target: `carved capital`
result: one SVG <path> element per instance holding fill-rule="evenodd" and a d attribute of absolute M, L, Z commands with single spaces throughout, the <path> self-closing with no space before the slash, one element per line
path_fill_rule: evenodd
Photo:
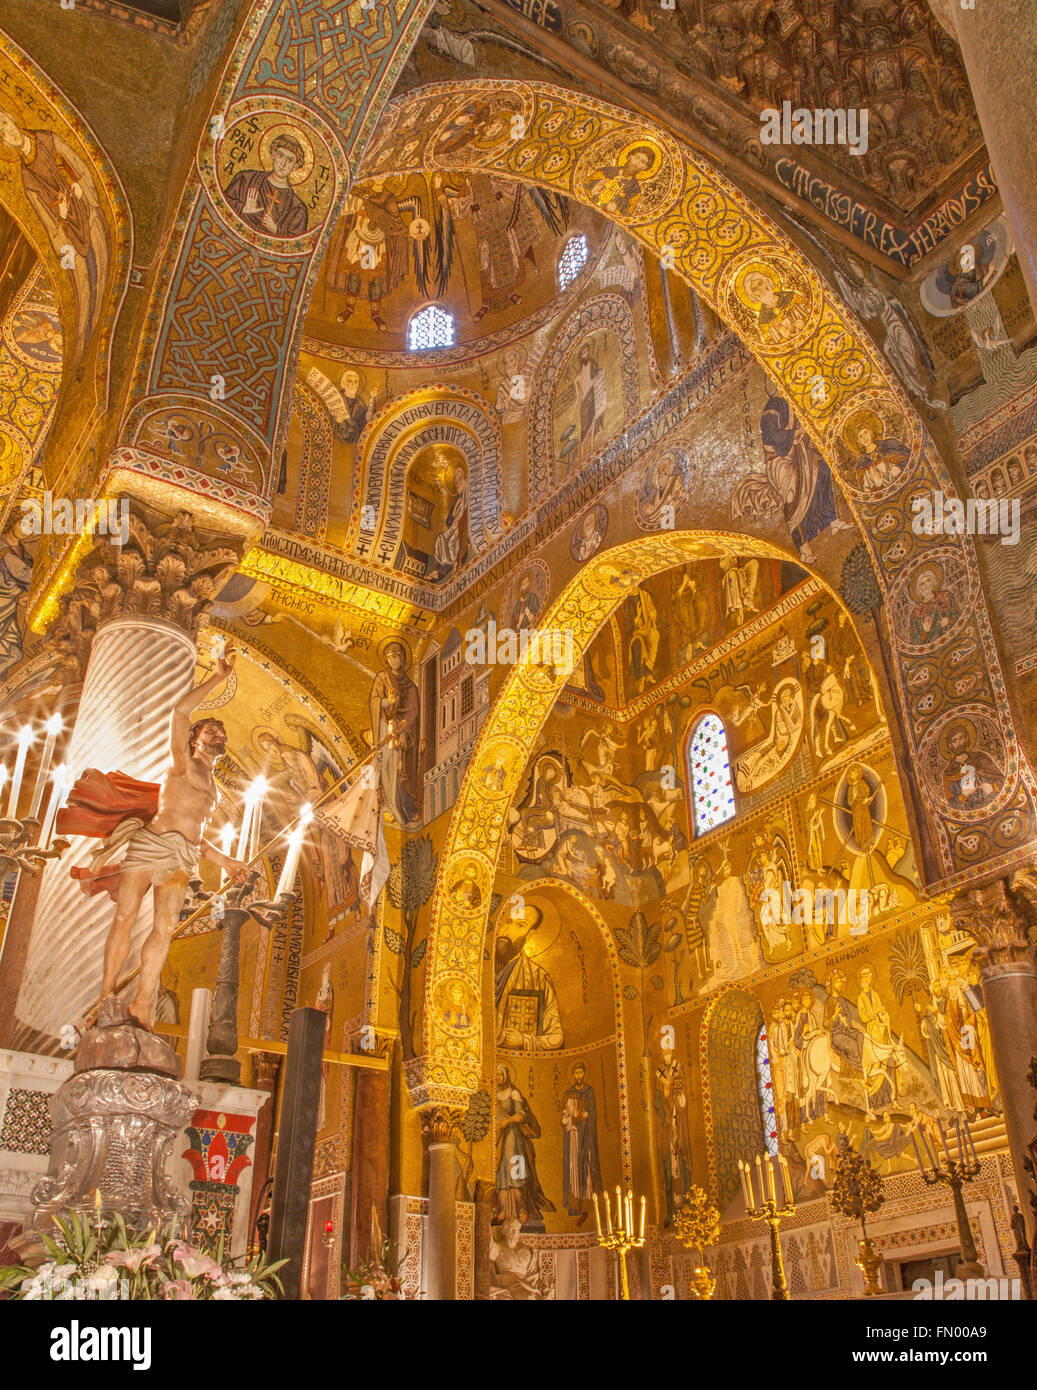
<path fill-rule="evenodd" d="M 255 1052 L 253 1056 L 257 1089 L 272 1091 L 276 1082 L 278 1071 L 283 1058 L 278 1054 L 263 1052 Z"/>
<path fill-rule="evenodd" d="M 169 518 L 133 499 L 121 499 L 129 508 L 124 545 L 120 536 L 95 535 L 93 547 L 79 563 L 73 585 L 58 599 L 58 614 L 48 630 L 49 641 L 65 656 L 69 679 L 81 677 L 95 633 L 109 619 L 133 615 L 156 617 L 176 624 L 194 639 L 218 592 L 240 562 L 243 541 L 240 537 L 226 538 L 200 530 L 191 511 L 183 510 Z"/>
<path fill-rule="evenodd" d="M 464 1114 L 461 1110 L 443 1106 L 433 1106 L 421 1111 L 423 1139 L 427 1145 L 455 1142 L 460 1136 L 460 1129 Z"/>
<path fill-rule="evenodd" d="M 955 929 L 971 936 L 976 944 L 972 957 L 983 967 L 992 964 L 1002 964 L 1033 958 L 1029 928 L 1037 913 L 1019 888 L 1013 888 L 1006 878 L 958 893 L 952 901 L 950 910 Z"/>

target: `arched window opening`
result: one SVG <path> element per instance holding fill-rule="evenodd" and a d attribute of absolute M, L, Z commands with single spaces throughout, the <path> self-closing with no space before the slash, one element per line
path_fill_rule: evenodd
<path fill-rule="evenodd" d="M 766 1026 L 762 1024 L 756 1036 L 755 1051 L 755 1068 L 766 1155 L 777 1156 L 779 1152 L 778 1145 L 777 1126 L 772 1077 Z"/>
<path fill-rule="evenodd" d="M 558 278 L 559 288 L 564 290 L 576 279 L 588 260 L 589 250 L 586 236 L 582 233 L 576 233 L 567 241 L 561 252 L 558 264 Z"/>
<path fill-rule="evenodd" d="M 693 831 L 697 838 L 734 817 L 735 805 L 725 728 L 718 715 L 710 714 L 703 717 L 694 731 L 689 744 L 687 760 L 691 794 Z"/>
<path fill-rule="evenodd" d="M 453 315 L 436 305 L 428 305 L 412 317 L 408 331 L 408 346 L 410 351 L 417 351 L 454 346 L 454 322 Z"/>

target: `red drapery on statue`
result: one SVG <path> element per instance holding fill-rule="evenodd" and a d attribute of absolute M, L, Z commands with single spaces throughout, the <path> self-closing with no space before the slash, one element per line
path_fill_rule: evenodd
<path fill-rule="evenodd" d="M 67 805 L 57 814 L 55 825 L 58 835 L 78 835 L 99 838 L 107 837 L 123 820 L 134 816 L 147 824 L 158 811 L 160 784 L 137 780 L 121 772 L 104 773 L 90 768 L 79 777 L 70 792 Z M 78 881 L 83 892 L 91 896 L 104 891 L 115 901 L 122 863 L 106 864 L 95 870 L 73 866 L 70 875 Z"/>

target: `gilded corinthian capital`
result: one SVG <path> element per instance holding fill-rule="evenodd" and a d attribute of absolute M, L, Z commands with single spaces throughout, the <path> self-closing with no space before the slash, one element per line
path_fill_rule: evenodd
<path fill-rule="evenodd" d="M 52 644 L 65 655 L 70 678 L 82 674 L 96 629 L 113 618 L 133 615 L 160 618 L 175 624 L 193 638 L 221 588 L 240 562 L 242 539 L 228 539 L 201 531 L 191 511 L 181 510 L 170 519 L 131 499 L 126 543 L 100 534 L 77 568 L 74 584 L 58 599 L 58 614 L 47 633 Z"/>
<path fill-rule="evenodd" d="M 461 1110 L 443 1106 L 435 1106 L 421 1111 L 422 1133 L 426 1144 L 452 1143 L 459 1136 L 464 1113 Z"/>
<path fill-rule="evenodd" d="M 1033 948 L 1031 940 L 1037 919 L 1037 908 L 1025 892 L 1024 875 L 1017 875 L 1015 887 L 1005 879 L 958 893 L 951 904 L 951 913 L 956 929 L 970 935 L 977 944 L 972 956 L 982 966 L 1007 963 L 1033 958 Z"/>

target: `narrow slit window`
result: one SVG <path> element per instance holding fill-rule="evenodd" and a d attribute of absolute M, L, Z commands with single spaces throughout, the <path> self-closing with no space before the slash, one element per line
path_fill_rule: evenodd
<path fill-rule="evenodd" d="M 757 1033 L 755 1048 L 755 1069 L 766 1155 L 777 1156 L 779 1152 L 777 1127 L 771 1066 L 766 1026 L 762 1025 Z"/>

